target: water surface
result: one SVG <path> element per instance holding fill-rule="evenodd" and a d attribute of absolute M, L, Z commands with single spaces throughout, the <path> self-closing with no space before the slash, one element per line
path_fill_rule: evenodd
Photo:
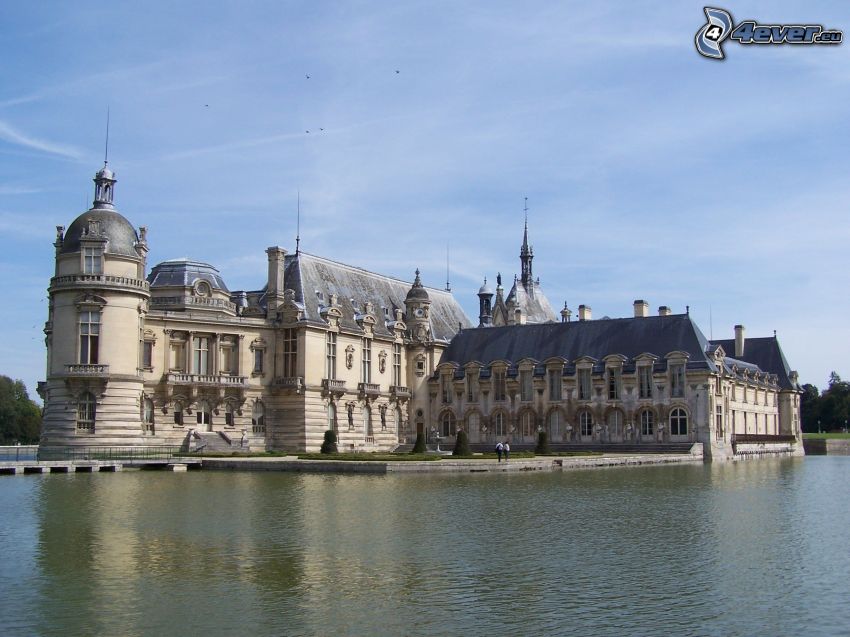
<path fill-rule="evenodd" d="M 0 626 L 4 635 L 330 635 L 567 634 L 590 635 L 847 635 L 850 618 L 849 604 L 850 458 L 826 457 L 787 460 L 764 460 L 721 465 L 691 465 L 556 472 L 546 474 L 337 476 L 199 471 L 182 474 L 145 472 L 0 477 Z"/>

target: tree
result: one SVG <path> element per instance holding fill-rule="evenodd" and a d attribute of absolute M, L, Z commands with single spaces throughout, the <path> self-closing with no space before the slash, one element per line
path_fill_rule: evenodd
<path fill-rule="evenodd" d="M 459 430 L 457 433 L 455 446 L 453 452 L 453 456 L 468 456 L 472 455 L 470 448 L 467 434 L 465 430 Z"/>
<path fill-rule="evenodd" d="M 41 408 L 29 398 L 25 384 L 19 380 L 14 380 L 5 376 L 0 376 L 0 444 L 37 444 L 40 438 L 41 424 Z"/>
<path fill-rule="evenodd" d="M 820 419 L 820 394 L 818 388 L 811 384 L 804 384 L 802 387 L 801 404 L 801 424 L 803 432 L 817 432 L 819 427 L 818 423 Z"/>
<path fill-rule="evenodd" d="M 426 446 L 424 433 L 418 432 L 416 440 L 413 448 L 411 451 L 412 454 L 426 453 Z"/>
<path fill-rule="evenodd" d="M 548 440 L 548 435 L 546 431 L 540 431 L 538 435 L 538 439 L 537 444 L 535 450 L 535 454 L 542 455 L 546 455 L 551 453 Z"/>
<path fill-rule="evenodd" d="M 323 442 L 320 451 L 323 454 L 333 454 L 338 453 L 337 438 L 335 431 L 331 430 L 325 430 Z"/>

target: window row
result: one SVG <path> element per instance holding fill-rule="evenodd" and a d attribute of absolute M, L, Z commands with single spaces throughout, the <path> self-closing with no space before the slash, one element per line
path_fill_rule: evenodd
<path fill-rule="evenodd" d="M 336 380 L 338 372 L 337 367 L 337 356 L 338 334 L 330 331 L 326 332 L 325 370 L 325 379 Z M 361 339 L 360 350 L 360 378 L 362 383 L 372 383 L 372 339 L 365 337 Z M 394 343 L 392 347 L 392 386 L 402 386 L 402 344 Z M 353 358 L 354 348 L 349 346 L 346 352 L 345 366 L 350 369 L 353 365 Z M 379 372 L 383 373 L 385 364 L 385 354 L 382 355 Z"/>

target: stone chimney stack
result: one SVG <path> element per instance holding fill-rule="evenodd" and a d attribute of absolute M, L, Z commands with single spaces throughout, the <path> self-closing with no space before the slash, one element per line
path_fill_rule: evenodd
<path fill-rule="evenodd" d="M 660 306 L 658 309 L 658 315 L 661 316 L 668 316 L 672 314 L 672 313 L 671 309 L 667 306 Z"/>
<path fill-rule="evenodd" d="M 649 305 L 646 301 L 638 299 L 640 300 L 635 300 L 633 304 L 634 308 L 634 317 L 636 318 L 645 317 L 649 316 Z"/>
<path fill-rule="evenodd" d="M 740 359 L 744 356 L 745 338 L 745 327 L 742 325 L 737 325 L 734 327 L 735 333 L 735 357 Z"/>
<path fill-rule="evenodd" d="M 582 304 L 578 306 L 579 321 L 591 320 L 591 306 L 586 306 Z"/>
<path fill-rule="evenodd" d="M 276 318 L 278 311 L 284 300 L 284 259 L 286 254 L 285 250 L 279 247 L 273 246 L 266 249 L 268 257 L 268 278 L 266 294 L 267 310 L 267 318 L 271 319 Z"/>

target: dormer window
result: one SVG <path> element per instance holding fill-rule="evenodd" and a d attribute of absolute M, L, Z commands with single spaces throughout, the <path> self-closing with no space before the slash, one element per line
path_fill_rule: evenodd
<path fill-rule="evenodd" d="M 102 262 L 103 252 L 102 248 L 92 247 L 83 248 L 83 270 L 85 274 L 102 274 Z"/>

